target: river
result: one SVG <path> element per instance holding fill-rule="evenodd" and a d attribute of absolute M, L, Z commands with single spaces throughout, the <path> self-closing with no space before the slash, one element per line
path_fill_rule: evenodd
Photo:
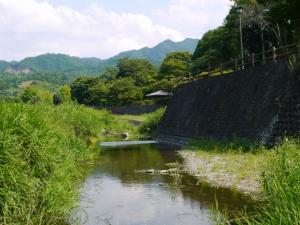
<path fill-rule="evenodd" d="M 204 183 L 199 182 L 197 179 L 187 174 L 179 175 L 178 173 L 172 174 L 150 173 L 143 172 L 149 170 L 168 170 L 172 166 L 178 168 L 182 160 L 176 153 L 176 147 L 159 144 L 152 144 L 150 145 L 140 145 L 123 147 L 119 146 L 114 148 L 104 148 L 101 150 L 100 159 L 84 182 L 80 191 L 79 207 L 76 211 L 76 215 L 80 217 L 81 224 L 92 225 L 102 224 L 121 225 L 205 225 L 216 224 L 212 218 L 213 214 L 210 209 L 218 203 L 218 208 L 222 210 L 226 209 L 230 216 L 251 206 L 251 202 L 249 198 L 232 190 L 219 188 L 214 188 Z"/>

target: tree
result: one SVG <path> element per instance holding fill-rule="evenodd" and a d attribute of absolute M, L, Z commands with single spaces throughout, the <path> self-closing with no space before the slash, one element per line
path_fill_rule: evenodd
<path fill-rule="evenodd" d="M 300 1 L 298 0 L 258 0 L 259 2 L 268 8 L 268 12 L 269 20 L 273 25 L 277 25 L 279 30 L 280 30 L 281 34 L 284 44 L 297 41 L 300 37 L 300 15 L 299 17 Z"/>
<path fill-rule="evenodd" d="M 107 86 L 104 82 L 100 81 L 99 81 L 87 89 L 89 90 L 88 91 L 89 98 L 87 99 L 87 103 L 88 105 L 99 106 L 106 106 L 109 90 Z"/>
<path fill-rule="evenodd" d="M 235 29 L 233 30 L 228 29 L 226 26 L 222 26 L 216 29 L 211 30 L 204 34 L 202 38 L 199 42 L 195 51 L 192 58 L 193 60 L 193 70 L 192 68 L 193 74 L 201 73 L 199 72 L 203 71 L 207 71 L 208 67 L 217 65 L 222 62 L 225 62 L 229 60 L 237 57 L 239 51 L 238 44 L 238 30 Z"/>
<path fill-rule="evenodd" d="M 135 81 L 131 78 L 121 78 L 123 79 L 118 79 L 114 81 L 110 84 L 109 103 L 112 105 L 124 105 L 131 104 L 142 99 L 143 97 L 143 93 L 141 88 L 137 86 L 135 86 Z"/>
<path fill-rule="evenodd" d="M 113 80 L 116 79 L 118 72 L 118 68 L 114 67 L 107 67 L 104 71 L 100 76 L 100 79 L 104 82 L 108 82 Z"/>
<path fill-rule="evenodd" d="M 164 78 L 165 79 L 169 79 L 177 77 L 183 77 L 189 75 L 189 74 L 191 70 L 191 63 L 192 55 L 188 52 L 178 52 L 180 51 L 176 52 L 169 53 L 163 61 L 159 69 L 158 78 L 160 79 Z"/>
<path fill-rule="evenodd" d="M 119 78 L 132 78 L 137 86 L 143 86 L 148 84 L 153 81 L 154 78 L 157 72 L 156 68 L 155 67 L 152 63 L 147 60 L 143 59 L 134 59 L 124 58 L 119 60 L 117 67 L 119 71 L 118 72 L 116 77 Z"/>
<path fill-rule="evenodd" d="M 94 78 L 84 77 L 80 77 L 82 78 L 77 78 L 71 85 L 71 93 L 72 99 L 76 100 L 79 104 L 88 104 L 89 101 L 87 100 L 91 99 L 90 91 L 89 91 L 91 87 L 100 81 L 99 78 Z"/>

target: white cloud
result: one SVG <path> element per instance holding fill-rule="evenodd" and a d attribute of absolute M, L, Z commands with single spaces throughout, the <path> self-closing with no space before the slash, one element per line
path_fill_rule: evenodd
<path fill-rule="evenodd" d="M 165 10 L 159 9 L 155 10 L 154 14 L 156 17 L 156 21 L 162 21 L 162 24 L 171 28 L 175 28 L 179 30 L 186 36 L 191 37 L 200 38 L 204 33 L 210 29 L 217 27 L 221 25 L 224 19 L 227 14 L 232 3 L 230 0 L 171 0 L 170 6 Z"/>
<path fill-rule="evenodd" d="M 0 59 L 11 60 L 19 60 L 28 56 L 33 56 L 49 52 L 54 53 L 64 53 L 83 57 L 94 56 L 102 58 L 111 56 L 125 50 L 134 49 L 146 46 L 151 46 L 165 39 L 169 38 L 175 40 L 179 40 L 183 39 L 183 35 L 175 28 L 171 29 L 166 26 L 155 24 L 150 18 L 143 15 L 127 13 L 117 14 L 113 12 L 106 10 L 98 5 L 93 5 L 86 10 L 82 12 L 77 11 L 71 8 L 64 6 L 55 7 L 46 1 L 30 0 L 0 0 Z"/>

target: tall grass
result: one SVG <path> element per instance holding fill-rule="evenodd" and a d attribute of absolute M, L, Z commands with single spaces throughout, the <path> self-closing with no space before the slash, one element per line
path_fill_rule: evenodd
<path fill-rule="evenodd" d="M 72 104 L 55 107 L 48 105 L 29 105 L 6 103 L 0 102 L 0 224 L 28 225 L 33 224 L 51 225 L 56 224 L 68 224 L 70 212 L 76 206 L 77 196 L 77 186 L 85 171 L 85 162 L 91 159 L 96 155 L 97 151 L 92 144 L 97 139 L 101 137 L 101 129 L 126 129 L 126 125 L 121 124 L 111 115 L 104 111 L 98 111 Z"/>
<path fill-rule="evenodd" d="M 164 114 L 166 109 L 163 107 L 154 112 L 147 115 L 144 120 L 142 124 L 139 128 L 139 132 L 143 135 L 149 136 L 153 136 L 155 133 L 162 118 Z"/>
<path fill-rule="evenodd" d="M 227 217 L 218 211 L 218 209 L 213 210 L 214 214 L 218 215 L 215 219 L 217 224 L 262 225 L 295 225 L 300 224 L 300 140 L 290 140 L 286 139 L 281 145 L 269 150 L 271 153 L 267 158 L 266 166 L 262 176 L 262 199 L 251 214 L 240 214 L 239 218 L 232 219 L 231 221 L 225 219 L 229 217 Z"/>
<path fill-rule="evenodd" d="M 263 177 L 263 192 L 265 196 L 264 204 L 258 208 L 254 215 L 244 218 L 240 224 L 245 224 L 278 225 L 282 224 L 287 225 L 295 225 L 300 224 L 300 140 L 286 140 L 283 144 L 274 149 L 275 153 L 273 159 L 269 162 L 269 166 Z"/>

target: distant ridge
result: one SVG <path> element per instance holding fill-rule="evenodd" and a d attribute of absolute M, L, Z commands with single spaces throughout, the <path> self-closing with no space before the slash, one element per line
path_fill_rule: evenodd
<path fill-rule="evenodd" d="M 86 74 L 93 74 L 101 72 L 105 67 L 110 66 L 115 66 L 119 59 L 127 57 L 130 58 L 138 58 L 150 60 L 153 64 L 160 64 L 167 54 L 174 51 L 187 51 L 193 53 L 199 40 L 195 39 L 188 38 L 179 42 L 175 42 L 170 40 L 166 40 L 151 48 L 146 47 L 138 50 L 134 50 L 123 52 L 113 57 L 103 60 L 96 58 L 85 58 L 75 57 L 63 54 L 46 54 L 34 57 L 25 58 L 25 59 L 19 62 L 12 62 L 0 61 L 0 72 L 21 73 L 26 69 L 26 71 L 37 72 L 57 73 Z"/>
<path fill-rule="evenodd" d="M 166 40 L 151 48 L 146 47 L 138 50 L 134 50 L 123 52 L 105 61 L 109 64 L 112 63 L 112 64 L 119 60 L 121 58 L 127 57 L 130 58 L 138 58 L 147 59 L 154 63 L 155 64 L 160 64 L 167 54 L 174 51 L 187 51 L 191 53 L 193 53 L 197 45 L 198 41 L 198 39 L 194 39 L 188 38 L 180 42 L 174 42 L 170 40 Z"/>

